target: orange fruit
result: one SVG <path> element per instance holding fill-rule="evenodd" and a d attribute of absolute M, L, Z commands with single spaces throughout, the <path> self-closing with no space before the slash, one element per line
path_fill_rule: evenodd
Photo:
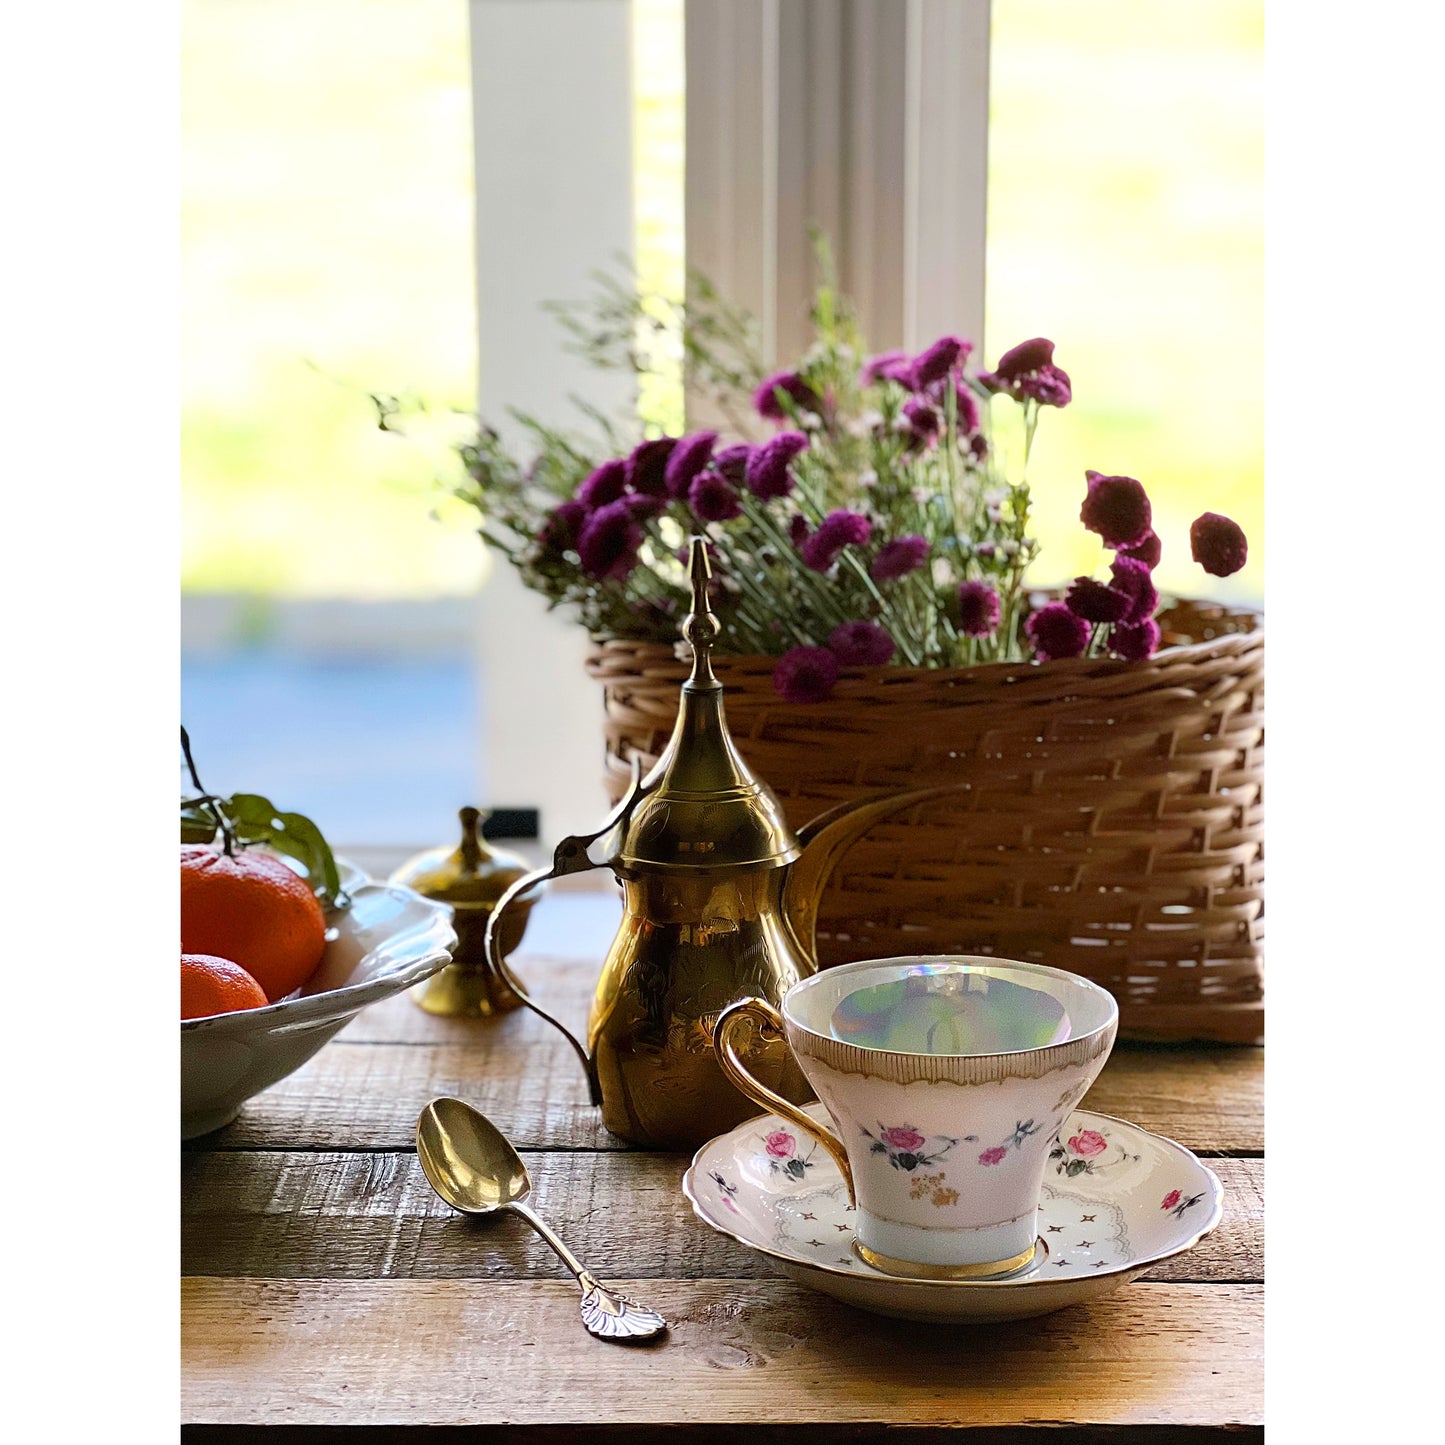
<path fill-rule="evenodd" d="M 239 848 L 231 857 L 215 845 L 190 845 L 181 847 L 181 951 L 188 954 L 207 954 L 233 961 L 253 977 L 272 1003 L 289 994 L 307 980 L 319 964 L 325 947 L 325 922 L 323 912 L 308 883 L 273 855 Z"/>
<path fill-rule="evenodd" d="M 265 1006 L 269 1001 L 258 982 L 245 970 L 231 960 L 208 954 L 182 954 L 181 959 L 181 1019 L 191 1019 Z"/>

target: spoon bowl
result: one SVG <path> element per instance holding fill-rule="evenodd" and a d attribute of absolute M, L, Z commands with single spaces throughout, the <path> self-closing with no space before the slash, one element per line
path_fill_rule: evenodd
<path fill-rule="evenodd" d="M 442 1097 L 427 1104 L 418 1119 L 416 1131 L 417 1150 L 423 1172 L 439 1196 L 456 1210 L 470 1214 L 489 1214 L 528 1197 L 532 1185 L 524 1163 L 510 1142 L 482 1113 L 456 1098 Z"/>
<path fill-rule="evenodd" d="M 423 1172 L 437 1194 L 454 1209 L 469 1215 L 488 1215 L 503 1211 L 518 1214 L 549 1244 L 577 1280 L 582 1292 L 580 1309 L 583 1325 L 594 1335 L 608 1340 L 639 1342 L 656 1339 L 668 1330 L 663 1316 L 600 1282 L 525 1201 L 531 1187 L 528 1172 L 514 1147 L 483 1114 L 457 1098 L 440 1097 L 426 1105 L 416 1121 L 416 1147 Z"/>

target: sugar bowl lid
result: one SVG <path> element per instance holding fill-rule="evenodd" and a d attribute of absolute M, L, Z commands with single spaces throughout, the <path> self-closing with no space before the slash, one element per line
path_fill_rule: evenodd
<path fill-rule="evenodd" d="M 516 855 L 492 847 L 482 835 L 482 824 L 488 815 L 474 806 L 460 808 L 461 840 L 455 848 L 444 845 L 423 851 L 405 862 L 390 875 L 389 882 L 408 887 L 425 896 L 461 908 L 491 908 L 509 885 L 529 870 L 527 863 Z"/>

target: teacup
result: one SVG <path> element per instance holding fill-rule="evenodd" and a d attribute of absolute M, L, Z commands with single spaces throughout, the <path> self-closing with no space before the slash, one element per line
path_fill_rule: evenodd
<path fill-rule="evenodd" d="M 1112 994 L 1084 978 L 1042 965 L 975 956 L 923 956 L 864 961 L 830 968 L 790 987 L 779 1011 L 756 997 L 739 1000 L 718 1015 L 714 1044 L 724 1073 L 750 1098 L 819 1141 L 842 1170 L 855 1210 L 855 1249 L 870 1264 L 889 1273 L 922 1278 L 994 1277 L 1025 1270 L 1035 1261 L 1037 1207 L 1051 1144 L 1104 1066 L 1116 1036 L 1118 1009 Z M 752 1077 L 737 1049 L 737 1030 L 746 1017 L 757 1022 L 763 1042 L 781 1035 L 835 1124 L 836 1136 Z"/>

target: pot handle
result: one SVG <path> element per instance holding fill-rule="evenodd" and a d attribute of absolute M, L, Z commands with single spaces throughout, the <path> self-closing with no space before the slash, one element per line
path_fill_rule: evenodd
<path fill-rule="evenodd" d="M 847 1186 L 850 1202 L 857 1206 L 852 1168 L 842 1143 L 831 1130 L 819 1124 L 802 1110 L 763 1084 L 750 1073 L 738 1053 L 734 1040 L 735 1027 L 746 1017 L 751 1017 L 757 1022 L 759 1039 L 767 1043 L 785 1038 L 782 1016 L 772 1004 L 756 997 L 746 997 L 727 1006 L 718 1016 L 713 1033 L 714 1049 L 723 1073 L 746 1096 L 809 1135 L 824 1147 L 837 1165 Z"/>
<path fill-rule="evenodd" d="M 502 895 L 488 917 L 484 943 L 489 961 L 522 1003 L 566 1037 L 582 1064 L 588 1080 L 590 1103 L 598 1107 L 603 1099 L 595 1062 L 584 1045 L 564 1024 L 540 1007 L 509 968 L 502 945 L 501 922 L 506 911 L 543 881 L 610 866 L 627 819 L 644 791 L 640 779 L 640 761 L 634 756 L 629 786 L 621 801 L 595 834 L 565 837 L 555 848 L 552 866 L 519 877 Z M 604 845 L 594 853 L 594 845 L 600 842 Z"/>

